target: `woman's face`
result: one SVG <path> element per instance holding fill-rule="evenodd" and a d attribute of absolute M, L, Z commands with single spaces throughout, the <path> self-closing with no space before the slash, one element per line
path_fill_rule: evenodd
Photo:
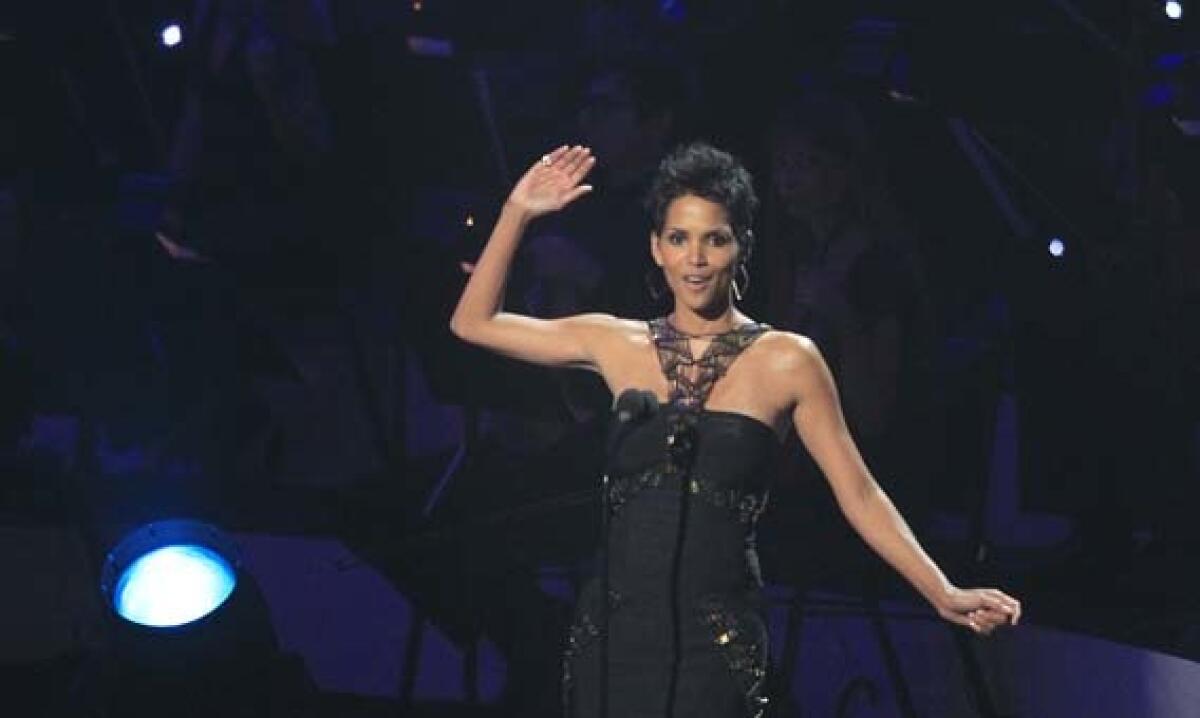
<path fill-rule="evenodd" d="M 651 233 L 651 251 L 654 261 L 662 270 L 668 287 L 674 296 L 677 307 L 681 305 L 698 313 L 706 313 L 712 310 L 723 310 L 729 301 L 730 286 L 739 257 L 740 250 L 726 210 L 721 204 L 693 195 L 684 195 L 673 200 L 667 208 L 661 234 Z"/>

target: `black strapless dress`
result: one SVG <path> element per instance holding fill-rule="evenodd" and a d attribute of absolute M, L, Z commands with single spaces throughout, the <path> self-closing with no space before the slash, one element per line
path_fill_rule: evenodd
<path fill-rule="evenodd" d="M 568 716 L 601 717 L 601 700 L 607 683 L 607 715 L 611 718 L 739 718 L 758 715 L 765 706 L 764 686 L 767 660 L 767 633 L 760 596 L 762 583 L 754 543 L 754 526 L 764 506 L 779 442 L 770 426 L 743 414 L 702 409 L 709 391 L 739 353 L 767 328 L 751 324 L 717 337 L 699 360 L 692 360 L 686 339 L 661 318 L 649 325 L 672 389 L 669 404 L 625 429 L 611 448 L 608 459 L 609 526 L 606 545 L 608 570 L 608 616 L 601 601 L 604 577 L 593 578 L 581 593 L 565 652 L 563 682 Z M 601 666 L 605 650 L 608 655 L 607 678 Z"/>

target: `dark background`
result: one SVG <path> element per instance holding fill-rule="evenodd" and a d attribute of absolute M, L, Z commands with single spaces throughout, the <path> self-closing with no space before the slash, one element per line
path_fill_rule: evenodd
<path fill-rule="evenodd" d="M 777 107 L 819 89 L 854 101 L 874 134 L 888 185 L 924 270 L 923 296 L 931 310 L 931 369 L 922 386 L 936 396 L 935 457 L 902 508 L 950 574 L 1011 586 L 1045 623 L 1197 658 L 1194 560 L 1200 443 L 1200 144 L 1177 121 L 1200 118 L 1200 6 L 1172 24 L 1156 2 L 702 2 L 368 2 L 309 3 L 65 2 L 57 0 L 0 10 L 0 523 L 13 530 L 54 529 L 82 546 L 83 587 L 117 536 L 142 521 L 185 512 L 235 531 L 338 537 L 455 637 L 489 634 L 512 661 L 532 630 L 550 644 L 566 609 L 537 588 L 539 566 L 587 570 L 606 397 L 588 379 L 523 367 L 462 347 L 445 327 L 471 260 L 512 180 L 548 147 L 573 140 L 582 73 L 591 64 L 666 55 L 689 90 L 679 139 L 703 137 L 742 156 L 768 197 L 772 151 L 764 139 Z M 782 485 L 759 540 L 768 574 L 784 585 L 863 592 L 860 569 L 874 561 L 845 536 L 826 492 L 812 481 Z M 1064 519 L 1072 531 L 1005 542 L 1006 527 L 984 527 L 997 407 L 1015 405 L 1019 510 Z M 7 655 L 7 671 L 27 692 L 64 690 L 91 654 L 70 640 L 59 657 Z M 767 197 L 747 307 L 758 319 L 785 325 L 767 303 L 773 208 Z M 515 266 L 513 300 L 527 298 L 540 277 L 531 256 Z M 164 230 L 203 259 L 173 259 L 154 238 Z M 168 18 L 183 24 L 184 43 L 168 50 L 157 37 Z M 513 680 L 557 670 L 536 656 Z M 912 597 L 891 577 L 871 590 Z M 936 516 L 955 516 L 966 528 L 939 531 Z M 1054 237 L 1066 244 L 1061 258 L 1047 251 Z"/>

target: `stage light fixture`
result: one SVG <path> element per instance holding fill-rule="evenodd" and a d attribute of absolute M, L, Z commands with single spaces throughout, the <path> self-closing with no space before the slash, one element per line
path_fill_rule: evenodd
<path fill-rule="evenodd" d="M 1168 18 L 1175 20 L 1181 20 L 1183 13 L 1183 4 L 1177 0 L 1168 0 L 1164 4 L 1164 11 Z"/>
<path fill-rule="evenodd" d="M 1060 258 L 1065 254 L 1066 245 L 1059 237 L 1053 237 L 1048 244 L 1048 251 L 1053 257 Z"/>
<path fill-rule="evenodd" d="M 186 519 L 170 519 L 144 525 L 123 538 L 107 556 L 102 573 L 102 590 L 112 610 L 123 620 L 142 626 L 166 629 L 184 626 L 204 618 L 221 607 L 237 587 L 239 561 L 234 543 L 214 526 Z"/>
<path fill-rule="evenodd" d="M 103 560 L 100 584 L 111 629 L 97 660 L 81 668 L 78 684 L 67 697 L 75 710 L 69 715 L 145 716 L 169 714 L 183 718 L 299 715 L 296 709 L 311 700 L 311 687 L 300 663 L 280 650 L 263 593 L 242 561 L 241 552 L 233 538 L 214 525 L 191 519 L 173 518 L 144 523 L 118 539 Z M 112 527 L 100 527 L 99 534 L 108 534 Z"/>

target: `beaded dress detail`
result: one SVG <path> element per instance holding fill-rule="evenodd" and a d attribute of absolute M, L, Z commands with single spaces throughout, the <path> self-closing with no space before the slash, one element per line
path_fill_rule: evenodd
<path fill-rule="evenodd" d="M 709 394 L 741 354 L 770 327 L 750 323 L 714 336 L 699 358 L 692 356 L 688 337 L 661 317 L 647 326 L 670 390 L 667 403 L 624 433 L 607 455 L 609 528 L 605 546 L 608 559 L 608 604 L 601 603 L 602 583 L 593 579 L 582 590 L 564 655 L 563 688 L 568 716 L 599 718 L 603 677 L 600 642 L 607 637 L 608 669 L 608 716 L 627 718 L 741 718 L 760 715 L 767 702 L 763 694 L 767 654 L 767 635 L 760 597 L 761 579 L 754 543 L 755 522 L 766 504 L 768 483 L 780 444 L 771 427 L 747 415 L 704 408 Z"/>

